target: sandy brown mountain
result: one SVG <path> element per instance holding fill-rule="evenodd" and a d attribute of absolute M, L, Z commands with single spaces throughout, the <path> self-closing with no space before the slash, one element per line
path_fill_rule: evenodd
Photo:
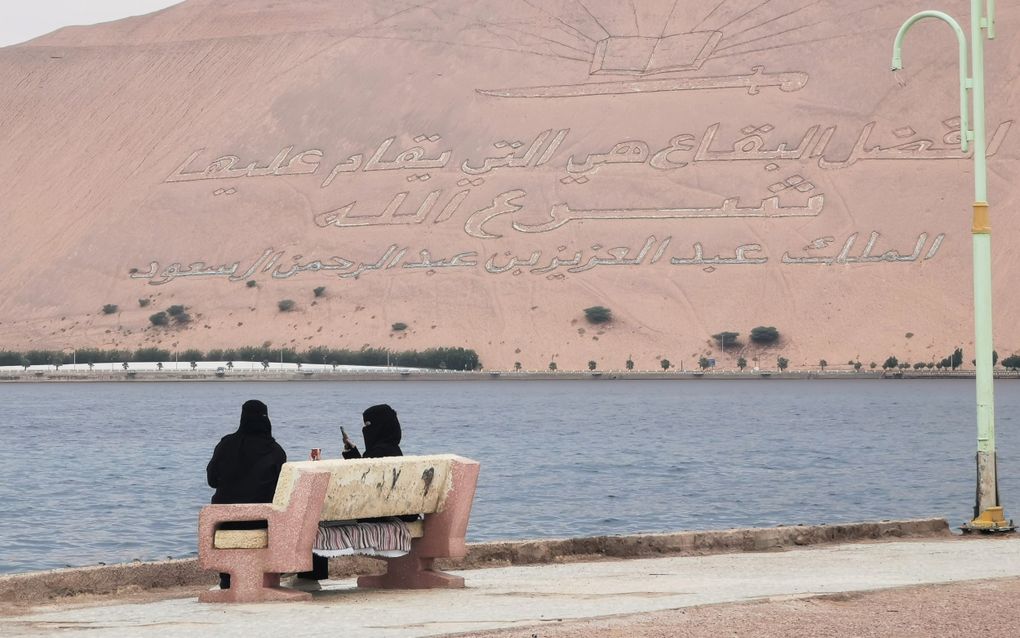
<path fill-rule="evenodd" d="M 972 161 L 960 150 L 956 44 L 945 24 L 922 24 L 909 34 L 901 74 L 888 71 L 895 29 L 923 3 L 899 0 L 879 4 L 800 0 L 698 2 L 601 0 L 355 1 L 189 0 L 161 12 L 102 25 L 70 28 L 0 51 L 0 213 L 0 348 L 208 348 L 246 345 L 421 348 L 457 345 L 477 349 L 486 367 L 581 368 L 594 359 L 601 369 L 620 368 L 630 354 L 640 369 L 657 369 L 660 356 L 690 366 L 704 353 L 731 367 L 739 353 L 770 368 L 780 354 L 797 367 L 883 360 L 891 354 L 910 362 L 937 360 L 961 345 L 972 359 L 971 237 Z M 1000 2 L 997 39 L 987 44 L 989 177 L 993 222 L 996 346 L 1001 355 L 1020 349 L 1019 299 L 1010 288 L 1018 266 L 1017 188 L 1020 6 Z M 150 314 L 180 303 L 197 319 L 184 329 L 153 327 Z M 746 337 L 758 324 L 779 328 L 782 343 L 760 352 Z M 737 331 L 744 346 L 721 355 L 709 335 Z M 583 308 L 610 307 L 616 320 L 601 328 L 586 323 Z M 939 7 L 966 20 L 969 2 L 943 0 Z M 290 313 L 277 309 L 284 298 L 297 303 Z"/>

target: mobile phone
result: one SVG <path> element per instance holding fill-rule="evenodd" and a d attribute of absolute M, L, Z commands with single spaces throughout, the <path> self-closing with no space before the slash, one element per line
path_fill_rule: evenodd
<path fill-rule="evenodd" d="M 348 436 L 344 427 L 342 426 L 340 426 L 341 434 L 342 432 L 342 437 L 346 439 Z"/>

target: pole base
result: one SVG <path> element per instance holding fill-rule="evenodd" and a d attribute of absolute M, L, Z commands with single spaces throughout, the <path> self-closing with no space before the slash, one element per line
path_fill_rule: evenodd
<path fill-rule="evenodd" d="M 1003 508 L 1000 506 L 993 506 L 982 512 L 978 517 L 963 525 L 961 528 L 964 533 L 980 532 L 983 533 L 999 533 L 1012 532 L 1016 529 L 1011 518 L 1008 522 L 1004 517 Z"/>

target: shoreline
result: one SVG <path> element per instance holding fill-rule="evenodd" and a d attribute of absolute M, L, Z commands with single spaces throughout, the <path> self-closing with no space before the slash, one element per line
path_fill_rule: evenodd
<path fill-rule="evenodd" d="M 786 551 L 791 548 L 868 541 L 957 537 L 943 518 L 816 525 L 794 525 L 765 528 L 745 528 L 668 533 L 469 543 L 465 559 L 437 559 L 437 567 L 444 570 L 464 570 L 502 567 L 676 556 L 703 556 L 719 554 Z M 0 604 L 27 605 L 76 596 L 116 596 L 129 592 L 212 585 L 217 575 L 199 568 L 197 558 L 67 568 L 0 575 Z M 330 558 L 330 578 L 341 578 L 378 571 L 378 560 L 367 557 Z"/>
<path fill-rule="evenodd" d="M 107 382 L 254 382 L 328 381 L 339 382 L 362 381 L 463 381 L 467 380 L 514 381 L 545 380 L 670 380 L 679 381 L 710 380 L 864 380 L 975 379 L 974 370 L 951 372 L 904 371 L 890 372 L 883 371 L 801 370 L 780 372 L 769 370 L 745 371 L 730 370 L 722 371 L 683 370 L 661 372 L 616 370 L 596 371 L 521 371 L 505 370 L 459 371 L 418 369 L 312 370 L 285 369 L 220 371 L 207 368 L 192 370 L 37 370 L 17 371 L 0 369 L 0 383 L 84 383 Z M 1020 372 L 997 370 L 993 374 L 996 380 L 1020 379 Z"/>

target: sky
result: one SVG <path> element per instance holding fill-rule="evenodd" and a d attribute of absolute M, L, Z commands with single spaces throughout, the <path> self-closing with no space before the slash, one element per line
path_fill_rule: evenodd
<path fill-rule="evenodd" d="M 94 24 L 152 12 L 178 3 L 182 0 L 0 0 L 0 47 L 19 43 L 53 31 L 64 26 Z"/>

